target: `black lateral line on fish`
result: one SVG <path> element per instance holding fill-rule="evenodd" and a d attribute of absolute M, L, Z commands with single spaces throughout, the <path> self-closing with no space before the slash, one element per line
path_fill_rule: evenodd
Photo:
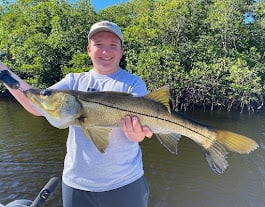
<path fill-rule="evenodd" d="M 129 110 L 125 109 L 110 105 L 105 104 L 100 102 L 93 101 L 89 101 L 89 102 L 101 105 L 107 107 L 120 110 L 123 111 L 125 111 L 129 113 L 134 113 L 136 114 L 145 116 L 157 119 L 175 124 L 187 129 L 204 137 L 208 139 L 210 138 L 206 136 L 204 134 L 200 133 L 199 132 L 186 127 L 185 126 L 175 122 L 165 119 L 153 116 L 148 114 L 136 112 L 137 111 Z"/>

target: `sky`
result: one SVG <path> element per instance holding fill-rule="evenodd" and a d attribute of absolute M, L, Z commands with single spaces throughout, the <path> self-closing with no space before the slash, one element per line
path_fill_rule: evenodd
<path fill-rule="evenodd" d="M 91 0 L 91 3 L 95 10 L 97 12 L 102 9 L 113 5 L 123 3 L 128 2 L 128 0 Z"/>

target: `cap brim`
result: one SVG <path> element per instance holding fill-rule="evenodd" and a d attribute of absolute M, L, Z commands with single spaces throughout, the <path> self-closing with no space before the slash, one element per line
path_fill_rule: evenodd
<path fill-rule="evenodd" d="M 122 41 L 124 40 L 117 34 L 117 32 L 109 28 L 107 28 L 101 27 L 103 28 L 98 28 L 93 30 L 93 31 L 89 33 L 88 37 L 90 40 L 92 36 L 99 32 L 110 32 L 114 34 Z"/>

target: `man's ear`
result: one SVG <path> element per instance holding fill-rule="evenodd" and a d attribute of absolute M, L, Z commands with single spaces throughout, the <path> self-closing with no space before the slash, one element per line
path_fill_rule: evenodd
<path fill-rule="evenodd" d="M 87 52 L 90 57 L 90 50 L 91 52 L 90 47 L 90 45 L 88 45 L 87 48 Z"/>
<path fill-rule="evenodd" d="M 124 48 L 120 49 L 122 50 L 121 53 L 121 58 L 120 58 L 121 60 L 124 56 Z"/>

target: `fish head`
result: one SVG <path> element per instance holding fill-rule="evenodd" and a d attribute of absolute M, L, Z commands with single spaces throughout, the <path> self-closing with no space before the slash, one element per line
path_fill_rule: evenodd
<path fill-rule="evenodd" d="M 66 128 L 70 125 L 75 123 L 76 119 L 81 116 L 81 111 L 82 107 L 76 96 L 75 96 L 68 91 L 65 91 L 49 89 L 42 90 L 38 89 L 30 89 L 23 92 L 27 98 L 28 98 L 34 108 L 38 111 L 48 120 L 50 124 L 58 128 Z"/>

